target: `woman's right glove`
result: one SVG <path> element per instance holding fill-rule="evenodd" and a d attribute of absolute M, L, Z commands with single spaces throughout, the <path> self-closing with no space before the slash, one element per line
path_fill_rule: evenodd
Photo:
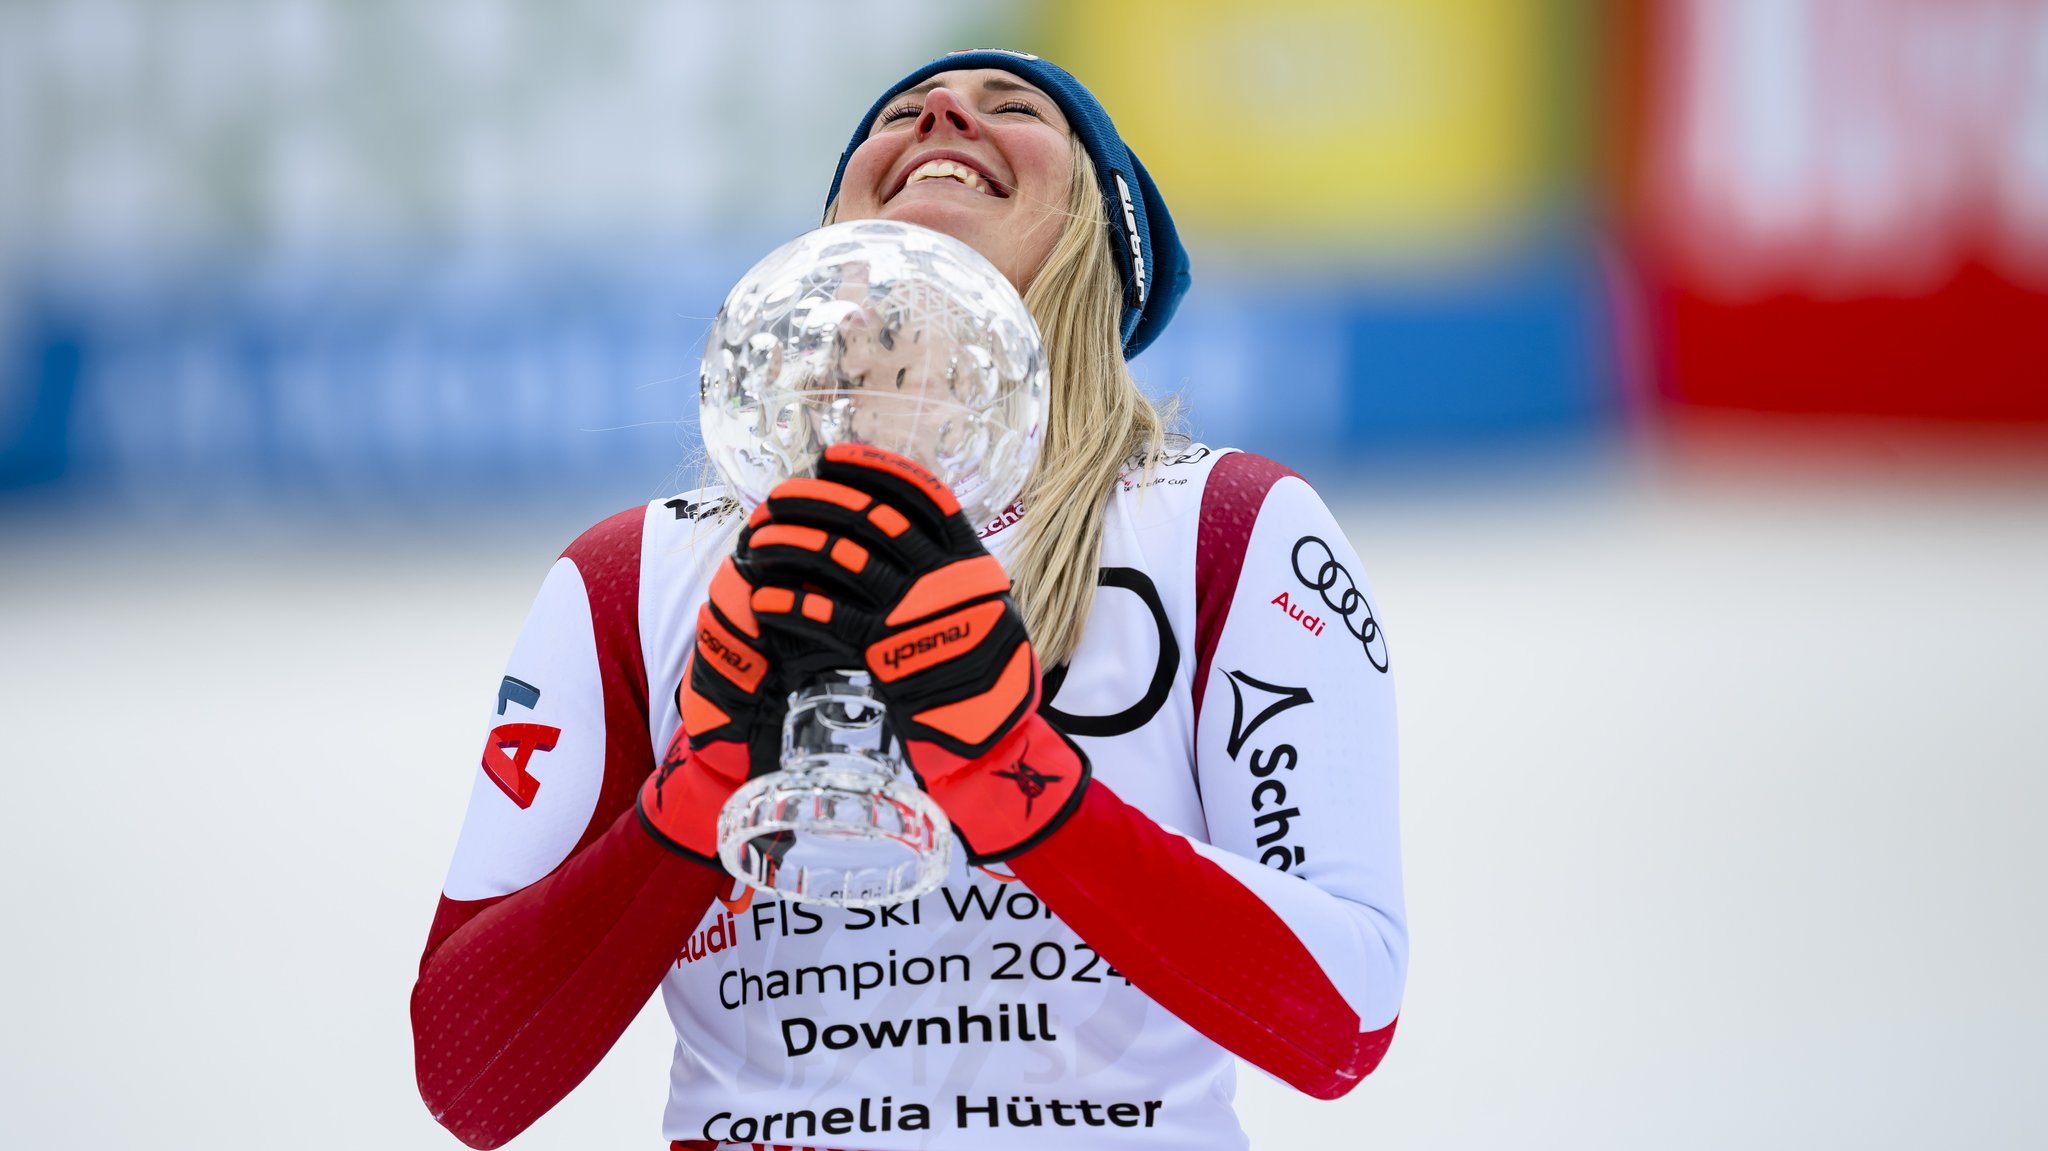
<path fill-rule="evenodd" d="M 717 819 L 726 800 L 749 778 L 779 769 L 781 730 L 790 688 L 791 668 L 774 664 L 749 603 L 753 591 L 728 557 L 711 580 L 709 599 L 699 612 L 695 648 L 676 694 L 681 723 L 661 762 L 640 789 L 639 809 L 643 824 L 665 847 L 719 869 Z"/>
<path fill-rule="evenodd" d="M 951 492 L 925 469 L 902 457 L 860 444 L 828 447 L 814 478 L 786 481 L 755 511 L 735 558 L 754 590 L 750 606 L 771 649 L 789 652 L 834 653 L 840 665 L 868 670 L 916 775 L 951 820 L 973 863 L 996 862 L 1025 851 L 1075 810 L 1091 770 L 1081 750 L 1040 715 L 1040 668 L 1013 600 L 1007 575 L 979 541 Z"/>

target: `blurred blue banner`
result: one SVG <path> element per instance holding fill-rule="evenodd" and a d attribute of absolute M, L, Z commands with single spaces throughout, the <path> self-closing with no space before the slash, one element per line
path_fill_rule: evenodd
<path fill-rule="evenodd" d="M 423 267 L 414 275 L 183 276 L 156 291 L 106 296 L 54 288 L 30 293 L 14 327 L 0 444 L 0 486 L 18 496 L 103 495 L 225 506 L 315 497 L 394 507 L 536 493 L 607 493 L 637 500 L 694 483 L 697 342 L 724 293 L 755 255 L 752 247 L 654 269 L 565 266 L 501 274 Z M 1605 425 L 1618 406 L 1614 367 L 1606 343 L 1608 286 L 1595 247 L 1557 242 L 1532 247 L 1455 277 L 1391 280 L 1274 275 L 1201 278 L 1169 333 L 1133 367 L 1151 391 L 1183 395 L 1196 435 L 1304 465 L 1367 464 L 1435 448 L 1580 431 Z"/>
<path fill-rule="evenodd" d="M 1585 202 L 1577 76 L 1589 29 L 1583 13 L 1542 26 L 1502 0 L 1452 12 L 1399 0 L 1349 6 L 1302 0 L 1277 11 L 1207 0 L 1170 27 L 1174 52 L 1126 62 L 1117 28 L 1156 25 L 1170 6 L 1139 4 L 1099 22 L 1074 4 L 941 3 L 737 6 L 640 0 L 588 12 L 526 0 L 467 0 L 447 7 L 293 0 L 252 21 L 195 0 L 0 5 L 0 505 L 37 508 L 108 496 L 216 514 L 312 499 L 387 513 L 546 497 L 616 505 L 696 484 L 696 342 L 729 286 L 751 262 L 814 221 L 845 130 L 878 89 L 917 61 L 963 44 L 1049 40 L 1103 92 L 1186 226 L 1196 281 L 1178 320 L 1133 369 L 1150 391 L 1182 395 L 1196 436 L 1265 453 L 1328 478 L 1384 461 L 1481 454 L 1504 442 L 1602 431 L 1620 406 L 1606 255 Z M 1415 64 L 1381 73 L 1370 101 L 1352 106 L 1343 62 L 1354 48 Z M 1321 109 L 1266 134 L 1264 108 Z M 1181 58 L 1218 68 L 1198 92 L 1184 84 Z"/>
<path fill-rule="evenodd" d="M 1612 272 L 1603 249 L 1585 229 L 1559 225 L 1547 238 L 1452 273 L 1387 276 L 1274 273 L 1199 283 L 1166 336 L 1133 367 L 1154 392 L 1182 392 L 1189 401 L 1195 433 L 1212 441 L 1331 470 L 1413 460 L 1440 451 L 1572 438 L 1612 428 L 1621 408 L 1620 386 L 1612 343 Z"/>

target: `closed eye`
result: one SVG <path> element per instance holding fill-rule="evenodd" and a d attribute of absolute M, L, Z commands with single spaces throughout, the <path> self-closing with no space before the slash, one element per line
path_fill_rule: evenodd
<path fill-rule="evenodd" d="M 897 105 L 881 113 L 875 121 L 875 126 L 879 128 L 908 117 L 915 117 L 921 113 L 922 105 L 913 102 Z M 1028 115 L 1041 120 L 1046 119 L 1043 111 L 1029 102 L 1012 99 L 990 108 L 990 114 L 997 114 L 1014 112 Z"/>

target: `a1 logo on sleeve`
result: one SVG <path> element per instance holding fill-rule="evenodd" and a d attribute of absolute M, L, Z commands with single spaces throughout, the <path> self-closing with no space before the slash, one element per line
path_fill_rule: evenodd
<path fill-rule="evenodd" d="M 552 751 L 561 736 L 560 728 L 529 722 L 498 724 L 489 734 L 482 754 L 481 767 L 488 777 L 521 809 L 531 807 L 541 782 L 526 770 L 534 753 Z M 531 710 L 539 704 L 539 688 L 513 677 L 505 676 L 500 688 L 497 711 L 502 717 L 509 703 Z"/>

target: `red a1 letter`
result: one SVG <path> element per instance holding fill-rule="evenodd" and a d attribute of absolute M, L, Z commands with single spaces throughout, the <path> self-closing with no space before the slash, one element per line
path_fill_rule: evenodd
<path fill-rule="evenodd" d="M 528 723 L 500 725 L 491 731 L 482 755 L 481 765 L 484 771 L 520 809 L 529 808 L 541 783 L 526 771 L 527 765 L 533 753 L 552 750 L 561 734 L 560 728 Z"/>

